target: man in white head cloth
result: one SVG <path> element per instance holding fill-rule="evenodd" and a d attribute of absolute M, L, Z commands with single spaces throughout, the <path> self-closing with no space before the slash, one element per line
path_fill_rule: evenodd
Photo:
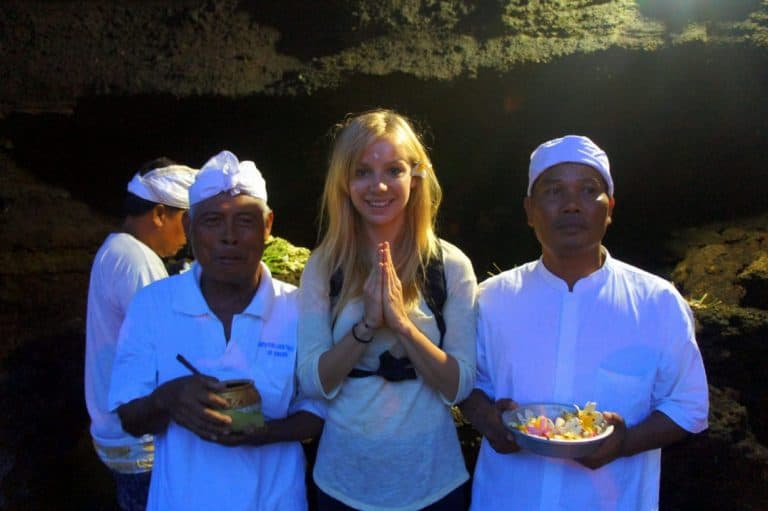
<path fill-rule="evenodd" d="M 182 219 L 189 207 L 188 190 L 198 170 L 177 164 L 166 158 L 159 158 L 144 165 L 128 184 L 124 205 L 125 218 L 120 232 L 110 234 L 97 252 L 91 270 L 87 309 L 85 372 L 85 398 L 91 421 L 90 430 L 96 452 L 113 474 L 116 482 L 118 504 L 122 510 L 144 509 L 146 501 L 154 451 L 151 435 L 135 437 L 124 431 L 116 414 L 109 411 L 107 400 L 112 368 L 119 330 L 129 303 L 136 291 L 154 281 L 167 277 L 168 273 L 161 258 L 175 255 L 186 242 Z"/>
<path fill-rule="evenodd" d="M 274 279 L 261 259 L 273 220 L 264 180 L 252 161 L 240 161 L 227 150 L 207 161 L 190 190 L 190 211 L 185 224 L 196 261 L 188 272 L 157 282 L 139 292 L 130 306 L 120 334 L 109 400 L 110 406 L 118 412 L 124 428 L 135 435 L 155 434 L 155 459 L 148 504 L 148 510 L 240 510 L 283 511 L 306 510 L 305 459 L 300 441 L 320 434 L 324 412 L 318 403 L 299 396 L 295 377 L 297 310 L 296 287 Z M 225 388 L 223 380 L 251 379 L 261 396 L 265 427 L 240 430 L 222 410 L 227 404 L 217 393 Z M 179 362 L 180 354 L 191 366 Z"/>
<path fill-rule="evenodd" d="M 541 246 L 541 258 L 495 276 L 481 283 L 478 300 L 477 377 L 475 388 L 461 408 L 483 437 L 473 481 L 471 509 L 610 510 L 654 511 L 658 509 L 661 448 L 707 428 L 708 387 L 690 308 L 670 282 L 613 258 L 601 243 L 615 207 L 614 186 L 606 153 L 587 137 L 570 135 L 543 143 L 530 156 L 528 191 L 523 203 L 527 218 Z M 583 407 L 593 401 L 614 430 L 595 452 L 579 459 L 549 458 L 519 447 L 502 422 L 501 413 L 527 403 L 561 403 Z"/>

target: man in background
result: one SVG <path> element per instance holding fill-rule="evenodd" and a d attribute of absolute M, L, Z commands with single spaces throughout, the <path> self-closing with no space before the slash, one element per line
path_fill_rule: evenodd
<path fill-rule="evenodd" d="M 188 188 L 193 183 L 197 170 L 177 164 L 166 158 L 159 158 L 144 165 L 128 184 L 124 205 L 125 216 L 121 231 L 109 235 L 96 254 L 91 270 L 87 309 L 85 375 L 85 398 L 91 421 L 90 430 L 94 446 L 99 457 L 111 471 L 116 481 L 118 504 L 123 511 L 145 510 L 154 453 L 153 439 L 149 434 L 136 438 L 123 430 L 117 414 L 108 412 L 107 399 L 119 331 L 129 303 L 137 291 L 152 282 L 167 277 L 168 273 L 161 257 L 173 256 L 185 245 L 186 240 L 182 219 L 189 207 Z"/>

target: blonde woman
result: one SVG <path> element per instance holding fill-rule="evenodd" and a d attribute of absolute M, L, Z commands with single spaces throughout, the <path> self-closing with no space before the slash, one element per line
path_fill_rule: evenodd
<path fill-rule="evenodd" d="M 306 394 L 327 399 L 328 415 L 319 444 L 313 475 L 318 489 L 318 510 L 465 510 L 464 484 L 468 478 L 450 408 L 470 394 L 475 376 L 475 309 L 476 279 L 469 259 L 456 246 L 437 238 L 433 228 L 442 193 L 425 148 L 407 119 L 391 110 L 375 110 L 347 118 L 337 129 L 322 199 L 322 239 L 305 268 L 301 281 L 298 360 L 299 380 Z"/>

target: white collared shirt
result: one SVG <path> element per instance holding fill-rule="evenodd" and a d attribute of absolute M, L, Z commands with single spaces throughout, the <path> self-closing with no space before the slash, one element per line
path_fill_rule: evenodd
<path fill-rule="evenodd" d="M 262 410 L 267 420 L 283 418 L 304 409 L 322 417 L 323 411 L 317 402 L 298 398 L 295 377 L 297 307 L 295 287 L 273 279 L 263 262 L 261 282 L 253 300 L 243 312 L 232 317 L 230 341 L 225 340 L 223 326 L 208 306 L 199 288 L 200 266 L 195 264 L 192 270 L 150 286 L 138 293 L 127 314 L 120 336 L 109 402 L 113 408 L 150 393 L 162 383 L 190 374 L 175 358 L 180 353 L 202 372 L 220 379 L 252 378 L 262 397 Z M 201 510 L 224 509 L 228 511 L 249 510 L 303 510 L 307 508 L 305 488 L 305 461 L 300 442 L 284 442 L 255 447 L 250 446 L 228 447 L 205 441 L 172 421 L 165 432 L 155 436 L 156 452 L 147 510 Z"/>
<path fill-rule="evenodd" d="M 575 283 L 572 293 L 564 281 L 547 270 L 540 259 L 483 281 L 478 301 L 478 375 L 476 386 L 493 399 L 510 398 L 521 404 L 537 402 L 557 402 L 584 406 L 587 401 L 597 401 L 597 409 L 621 413 L 629 427 L 641 422 L 654 410 L 660 411 L 689 432 L 699 432 L 707 427 L 708 392 L 702 359 L 695 340 L 692 314 L 686 302 L 669 282 L 614 259 L 606 251 L 606 261 L 601 269 Z M 474 476 L 472 509 L 601 510 L 628 510 L 649 511 L 658 509 L 660 448 L 617 460 L 594 471 L 570 460 L 547 458 L 523 451 L 506 455 L 497 454 L 484 438 Z"/>
<path fill-rule="evenodd" d="M 128 233 L 113 233 L 108 236 L 95 255 L 91 270 L 88 294 L 84 382 L 86 404 L 91 419 L 90 432 L 97 452 L 102 461 L 113 470 L 123 473 L 145 472 L 152 469 L 153 453 L 152 436 L 147 434 L 138 439 L 124 431 L 116 414 L 110 411 L 107 402 L 112 370 L 120 328 L 131 300 L 138 290 L 157 280 L 168 277 L 167 271 L 160 257 L 148 246 Z"/>

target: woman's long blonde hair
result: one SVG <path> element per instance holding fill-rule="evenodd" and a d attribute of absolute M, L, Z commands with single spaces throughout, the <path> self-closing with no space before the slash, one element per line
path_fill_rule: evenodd
<path fill-rule="evenodd" d="M 404 229 L 398 240 L 390 240 L 393 260 L 403 287 L 404 298 L 407 304 L 413 304 L 418 296 L 420 270 L 438 250 L 435 226 L 437 212 L 442 198 L 442 191 L 422 142 L 406 118 L 391 110 L 377 109 L 348 117 L 337 126 L 321 203 L 321 241 L 316 251 L 329 277 L 339 269 L 343 276 L 343 284 L 332 312 L 334 319 L 349 300 L 362 294 L 363 285 L 371 270 L 371 263 L 364 238 L 363 222 L 350 197 L 349 183 L 355 168 L 367 147 L 379 138 L 387 138 L 400 145 L 412 167 L 417 165 L 423 176 L 413 178 L 415 182 L 405 209 Z"/>

